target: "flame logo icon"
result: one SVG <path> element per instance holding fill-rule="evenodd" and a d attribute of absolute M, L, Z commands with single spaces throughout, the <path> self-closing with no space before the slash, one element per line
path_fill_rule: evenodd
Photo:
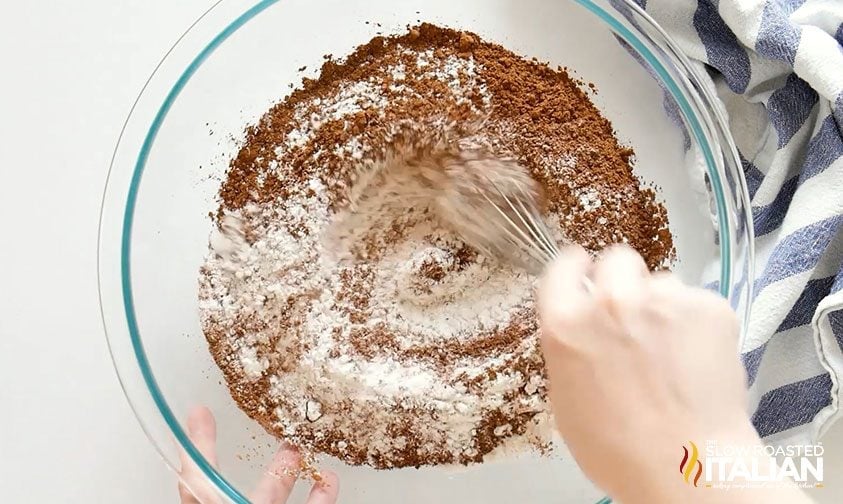
<path fill-rule="evenodd" d="M 697 446 L 693 442 L 689 442 L 691 447 L 691 451 L 683 445 L 684 455 L 679 466 L 680 472 L 683 476 L 684 481 L 687 483 L 691 483 L 691 476 L 694 475 L 693 480 L 693 484 L 696 488 L 698 486 L 698 482 L 702 474 L 702 466 L 699 458 L 699 454 Z"/>

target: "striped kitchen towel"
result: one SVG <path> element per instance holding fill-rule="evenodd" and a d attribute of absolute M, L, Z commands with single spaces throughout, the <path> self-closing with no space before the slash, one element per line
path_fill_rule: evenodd
<path fill-rule="evenodd" d="M 843 373 L 843 0 L 634 0 L 670 34 L 689 58 L 704 65 L 725 107 L 742 162 L 751 197 L 756 237 L 756 270 L 754 302 L 742 353 L 749 378 L 754 426 L 770 443 L 797 443 L 815 441 L 841 415 Z"/>

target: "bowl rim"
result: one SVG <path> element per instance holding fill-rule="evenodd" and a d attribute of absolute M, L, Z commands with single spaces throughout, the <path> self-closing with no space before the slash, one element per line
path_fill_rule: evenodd
<path fill-rule="evenodd" d="M 215 468 L 205 458 L 192 443 L 168 404 L 152 373 L 142 342 L 135 313 L 131 277 L 131 234 L 135 205 L 144 168 L 156 136 L 168 113 L 181 91 L 208 57 L 235 32 L 279 0 L 256 0 L 252 6 L 233 20 L 196 55 L 171 87 L 147 131 L 135 163 L 123 213 L 120 246 L 120 278 L 123 308 L 132 348 L 144 382 L 154 403 L 179 445 L 207 478 L 228 498 L 239 504 L 250 504 L 249 500 Z M 732 295 L 732 248 L 728 208 L 714 150 L 702 124 L 721 126 L 728 124 L 723 111 L 712 105 L 718 100 L 706 86 L 695 86 L 702 97 L 690 95 L 700 111 L 695 110 L 680 87 L 660 60 L 638 36 L 614 16 L 591 0 L 570 0 L 591 12 L 643 57 L 676 102 L 704 158 L 717 213 L 721 267 L 717 289 L 726 299 Z M 144 425 L 125 384 L 111 344 L 103 301 L 102 247 L 107 194 L 121 143 L 136 107 L 152 81 L 171 54 L 196 26 L 226 0 L 218 0 L 195 20 L 167 51 L 144 84 L 123 125 L 110 163 L 103 196 L 99 222 L 97 254 L 99 299 L 102 319 L 113 363 L 125 395 L 147 436 L 160 454 L 166 459 L 162 449 Z M 668 53 L 691 80 L 702 82 L 701 76 L 672 39 L 634 0 L 610 0 L 615 9 L 627 8 L 635 13 L 636 21 L 642 21 L 662 38 Z M 751 213 L 746 211 L 748 276 L 752 279 L 754 238 Z M 739 161 L 737 150 L 727 128 L 722 128 L 726 145 L 719 150 Z M 738 175 L 736 196 L 747 209 L 749 197 L 742 171 Z M 752 282 L 748 280 L 744 295 L 751 300 Z M 748 321 L 750 308 L 747 304 L 744 323 Z M 612 502 L 607 496 L 597 504 Z"/>

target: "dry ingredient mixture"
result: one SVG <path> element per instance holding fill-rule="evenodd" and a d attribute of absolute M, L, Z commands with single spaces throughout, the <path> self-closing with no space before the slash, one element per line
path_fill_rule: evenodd
<path fill-rule="evenodd" d="M 340 62 L 327 55 L 318 79 L 309 80 L 247 130 L 245 143 L 232 161 L 219 195 L 218 229 L 211 238 L 211 252 L 200 274 L 200 312 L 210 349 L 240 407 L 268 431 L 312 453 L 330 454 L 350 464 L 383 468 L 479 462 L 493 452 L 549 447 L 549 412 L 533 302 L 535 278 L 478 254 L 447 229 L 422 205 L 401 204 L 399 182 L 382 176 L 384 166 L 400 166 L 402 148 L 420 138 L 439 137 L 479 143 L 499 154 L 516 157 L 545 190 L 548 223 L 561 241 L 575 242 L 595 252 L 611 243 L 626 242 L 640 252 L 652 270 L 667 266 L 674 253 L 665 211 L 651 189 L 642 188 L 630 169 L 633 150 L 619 144 L 609 123 L 590 102 L 583 86 L 561 69 L 525 59 L 472 34 L 422 24 L 397 37 L 377 37 Z M 381 204 L 377 218 L 359 219 L 358 206 Z M 351 261 L 338 252 L 336 243 L 350 243 Z"/>

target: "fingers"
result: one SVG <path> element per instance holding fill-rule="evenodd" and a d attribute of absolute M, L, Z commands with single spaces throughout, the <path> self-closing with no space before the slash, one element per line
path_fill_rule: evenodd
<path fill-rule="evenodd" d="M 584 286 L 583 281 L 589 274 L 592 264 L 590 257 L 585 250 L 577 246 L 572 246 L 564 249 L 559 256 L 548 268 L 542 279 L 538 295 L 539 314 L 545 331 L 549 330 L 554 333 L 558 325 L 567 325 L 574 318 L 581 314 L 585 305 L 590 302 L 590 296 Z"/>
<path fill-rule="evenodd" d="M 649 289 L 651 294 L 654 306 L 665 305 L 670 307 L 676 312 L 688 313 L 692 316 L 699 316 L 700 313 L 704 313 L 710 318 L 712 323 L 716 321 L 723 325 L 715 334 L 737 338 L 739 331 L 737 317 L 727 300 L 714 291 L 698 288 L 690 287 L 681 282 L 677 276 L 669 272 L 658 272 L 653 274 Z"/>
<path fill-rule="evenodd" d="M 197 449 L 213 467 L 217 465 L 216 444 L 216 422 L 210 410 L 204 406 L 200 406 L 193 409 L 189 414 L 187 424 L 189 437 Z"/>
<path fill-rule="evenodd" d="M 179 453 L 181 465 L 179 488 L 179 493 L 182 504 L 208 504 L 218 502 L 217 496 L 213 489 L 209 487 L 199 469 L 184 450 L 179 447 Z M 213 415 L 206 407 L 196 407 L 189 414 L 187 423 L 189 439 L 206 460 L 212 465 L 216 467 L 217 459 L 215 447 L 216 439 L 216 425 Z"/>
<path fill-rule="evenodd" d="M 297 450 L 285 442 L 278 450 L 250 498 L 254 504 L 285 504 L 293 490 L 298 474 L 301 469 L 301 458 Z M 217 494 L 207 483 L 203 475 L 184 450 L 179 449 L 181 464 L 179 491 L 181 504 L 212 504 L 218 502 Z M 188 436 L 195 447 L 211 465 L 216 466 L 217 462 L 216 447 L 216 424 L 212 413 L 206 407 L 197 407 L 190 412 L 187 423 Z M 322 475 L 323 479 L 312 487 L 306 504 L 333 504 L 337 502 L 339 487 L 337 475 L 330 471 L 323 471 Z"/>
<path fill-rule="evenodd" d="M 654 294 L 659 294 L 670 297 L 674 296 L 676 291 L 684 287 L 684 285 L 675 274 L 669 271 L 658 271 L 651 274 L 650 290 Z"/>
<path fill-rule="evenodd" d="M 614 309 L 625 303 L 631 303 L 638 307 L 646 296 L 649 277 L 649 271 L 642 257 L 632 249 L 626 246 L 613 246 L 603 251 L 597 264 L 593 265 L 587 253 L 581 247 L 571 247 L 564 250 L 559 257 L 549 268 L 543 280 L 539 293 L 539 307 L 543 331 L 558 332 L 584 321 L 593 314 L 594 294 L 605 301 L 608 308 Z M 584 284 L 584 279 L 593 278 L 595 292 L 591 294 Z"/>
<path fill-rule="evenodd" d="M 642 299 L 645 290 L 649 272 L 643 259 L 636 251 L 626 246 L 612 246 L 602 253 L 599 261 L 595 267 L 593 277 L 596 289 L 599 296 L 614 303 L 634 301 Z"/>
<path fill-rule="evenodd" d="M 201 504 L 191 492 L 184 484 L 182 481 L 179 481 L 178 488 L 179 496 L 181 504 Z"/>
<path fill-rule="evenodd" d="M 284 444 L 279 448 L 272 462 L 252 495 L 251 500 L 254 504 L 286 504 L 293 490 L 299 472 L 301 468 L 301 459 L 297 450 L 290 445 Z M 308 499 L 305 504 L 335 504 L 338 498 L 339 484 L 337 475 L 331 471 L 321 471 L 322 479 L 314 484 L 310 491 Z"/>
<path fill-rule="evenodd" d="M 296 449 L 285 443 L 280 446 L 267 469 L 252 494 L 251 499 L 254 504 L 278 504 L 285 503 L 293 490 L 301 465 L 301 457 Z"/>
<path fill-rule="evenodd" d="M 334 504 L 337 502 L 339 490 L 339 481 L 337 476 L 333 471 L 321 471 L 322 480 L 314 484 L 310 492 L 308 499 L 305 504 Z"/>

